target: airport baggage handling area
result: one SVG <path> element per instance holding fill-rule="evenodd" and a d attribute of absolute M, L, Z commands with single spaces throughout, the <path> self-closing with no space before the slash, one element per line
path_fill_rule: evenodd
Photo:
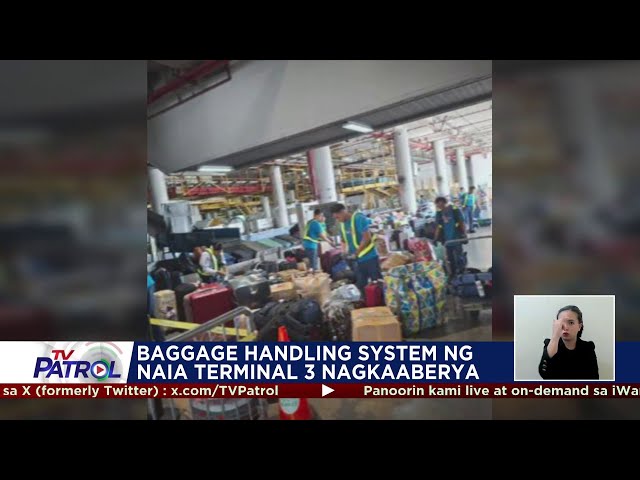
<path fill-rule="evenodd" d="M 152 154 L 149 167 L 147 276 L 149 335 L 154 342 L 347 342 L 439 340 L 448 342 L 491 341 L 492 288 L 491 100 L 472 102 L 463 108 L 378 130 L 357 124 L 359 131 L 343 141 L 291 155 L 264 160 L 245 167 L 212 162 L 172 171 L 154 166 Z M 491 418 L 491 400 L 481 399 L 280 399 L 175 399 L 149 400 L 149 419 L 167 420 L 289 419 L 294 411 L 310 419 L 380 419 Z"/>

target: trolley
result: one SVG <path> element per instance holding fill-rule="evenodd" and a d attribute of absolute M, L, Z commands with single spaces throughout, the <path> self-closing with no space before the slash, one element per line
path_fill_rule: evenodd
<path fill-rule="evenodd" d="M 464 238 L 444 242 L 445 252 L 445 268 L 447 272 L 449 280 L 447 300 L 447 310 L 457 317 L 462 317 L 477 320 L 481 310 L 492 310 L 492 296 L 487 292 L 483 292 L 477 297 L 464 297 L 456 295 L 451 283 L 455 275 L 452 271 L 451 266 L 451 260 L 448 255 L 446 247 L 484 239 L 491 239 L 493 235 L 480 235 L 480 236 Z M 472 273 L 479 273 L 481 270 L 470 268 L 465 268 L 463 272 Z"/>
<path fill-rule="evenodd" d="M 247 398 L 240 399 L 190 398 L 175 398 L 177 399 L 149 400 L 149 415 L 152 419 L 191 420 L 260 420 L 268 418 L 268 406 L 269 402 L 265 399 Z M 256 335 L 253 320 L 253 311 L 246 307 L 239 307 L 227 313 L 202 324 L 150 318 L 151 325 L 182 331 L 168 338 L 168 342 L 201 341 L 255 341 Z M 168 409 L 170 418 L 166 418 L 159 411 L 166 412 Z"/>

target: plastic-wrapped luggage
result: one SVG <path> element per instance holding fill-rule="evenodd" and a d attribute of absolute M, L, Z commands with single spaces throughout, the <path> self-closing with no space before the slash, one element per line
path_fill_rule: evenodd
<path fill-rule="evenodd" d="M 323 310 L 325 321 L 329 336 L 331 341 L 351 341 L 352 337 L 352 322 L 351 313 L 354 307 L 354 303 L 343 299 L 331 299 L 323 306 Z"/>
<path fill-rule="evenodd" d="M 176 296 L 174 291 L 170 290 L 162 290 L 154 293 L 154 316 L 157 318 L 173 320 L 177 320 Z"/>
<path fill-rule="evenodd" d="M 301 297 L 315 300 L 322 306 L 329 298 L 331 294 L 330 285 L 331 287 L 331 279 L 328 274 L 320 272 L 303 276 L 294 277 L 292 280 Z"/>
<path fill-rule="evenodd" d="M 421 238 L 410 238 L 406 240 L 405 248 L 414 254 L 416 262 L 430 261 L 434 260 L 434 256 L 431 245 L 428 240 Z"/>
<path fill-rule="evenodd" d="M 441 265 L 436 262 L 421 262 L 396 267 L 389 270 L 384 276 L 385 288 L 385 300 L 388 307 L 399 316 L 405 336 L 413 335 L 425 329 L 445 322 L 444 311 L 446 280 L 446 275 Z"/>

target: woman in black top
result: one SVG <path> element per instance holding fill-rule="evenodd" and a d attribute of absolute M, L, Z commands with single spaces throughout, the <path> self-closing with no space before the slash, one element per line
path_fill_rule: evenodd
<path fill-rule="evenodd" d="M 545 339 L 543 352 L 539 367 L 539 373 L 544 380 L 595 380 L 600 379 L 594 342 L 580 340 L 584 329 L 582 313 L 577 306 L 570 305 L 560 309 L 554 322 L 552 335 L 551 339 Z"/>

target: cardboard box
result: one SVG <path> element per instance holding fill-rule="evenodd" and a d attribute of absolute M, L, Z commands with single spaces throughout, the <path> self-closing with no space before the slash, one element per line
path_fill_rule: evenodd
<path fill-rule="evenodd" d="M 278 276 L 284 281 L 287 282 L 291 282 L 293 278 L 294 278 L 302 274 L 303 273 L 298 270 L 285 270 L 278 272 Z"/>
<path fill-rule="evenodd" d="M 271 292 L 271 296 L 272 300 L 276 301 L 283 300 L 293 300 L 298 298 L 298 294 L 294 285 L 292 282 L 283 282 L 285 283 L 275 284 L 270 286 Z"/>
<path fill-rule="evenodd" d="M 352 311 L 352 319 L 363 319 L 373 317 L 386 317 L 391 316 L 395 318 L 395 316 L 388 306 L 380 306 L 378 307 L 374 307 L 357 309 Z"/>
<path fill-rule="evenodd" d="M 401 325 L 388 307 L 372 307 L 352 311 L 352 337 L 353 341 L 371 342 L 374 341 L 402 341 Z"/>

